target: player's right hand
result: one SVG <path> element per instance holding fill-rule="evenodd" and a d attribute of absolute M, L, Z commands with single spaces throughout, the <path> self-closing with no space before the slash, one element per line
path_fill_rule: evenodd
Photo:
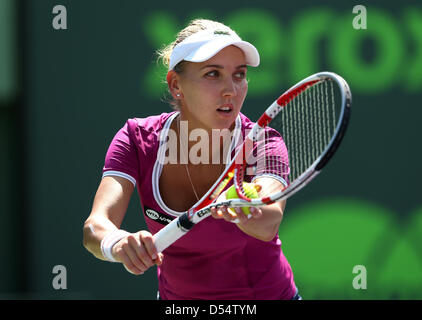
<path fill-rule="evenodd" d="M 161 266 L 164 257 L 162 253 L 158 253 L 154 244 L 152 234 L 147 231 L 143 230 L 136 233 L 133 233 L 122 239 L 113 246 L 112 253 L 115 259 L 123 264 L 127 271 L 136 275 L 141 275 L 153 265 Z"/>

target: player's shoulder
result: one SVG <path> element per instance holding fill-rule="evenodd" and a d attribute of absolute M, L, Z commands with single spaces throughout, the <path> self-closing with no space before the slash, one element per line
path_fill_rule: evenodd
<path fill-rule="evenodd" d="M 255 122 L 251 121 L 245 114 L 241 113 L 239 113 L 241 123 L 243 128 L 247 130 L 247 129 L 251 129 L 254 126 Z"/>
<path fill-rule="evenodd" d="M 130 131 L 138 131 L 148 133 L 157 133 L 161 131 L 169 117 L 175 113 L 173 112 L 169 113 L 162 113 L 158 115 L 153 115 L 143 118 L 136 118 L 138 117 L 128 119 L 126 123 Z"/>

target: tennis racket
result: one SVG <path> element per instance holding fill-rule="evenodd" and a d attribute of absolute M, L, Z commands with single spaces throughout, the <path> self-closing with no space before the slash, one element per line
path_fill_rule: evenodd
<path fill-rule="evenodd" d="M 196 205 L 163 228 L 153 236 L 156 249 L 161 252 L 189 231 L 198 223 L 210 215 L 210 208 L 223 206 L 232 207 L 240 207 L 263 206 L 286 199 L 296 193 L 318 175 L 332 157 L 339 146 L 346 131 L 350 116 L 351 102 L 351 91 L 345 80 L 337 74 L 329 72 L 320 72 L 304 79 L 288 90 L 269 106 L 247 134 L 242 144 L 238 149 L 232 161 L 211 188 L 200 200 Z M 250 177 L 267 177 L 274 177 L 274 188 L 267 184 L 260 191 L 257 198 L 250 199 L 243 188 L 243 181 L 250 181 Z M 239 198 L 215 202 L 219 196 L 232 179 Z"/>

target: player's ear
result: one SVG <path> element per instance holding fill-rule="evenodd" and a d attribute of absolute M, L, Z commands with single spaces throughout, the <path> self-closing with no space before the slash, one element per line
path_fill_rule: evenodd
<path fill-rule="evenodd" d="M 171 70 L 167 73 L 167 77 L 166 78 L 169 90 L 174 99 L 178 100 L 182 97 L 182 93 L 180 89 L 179 83 L 180 79 L 178 74 L 173 70 Z"/>

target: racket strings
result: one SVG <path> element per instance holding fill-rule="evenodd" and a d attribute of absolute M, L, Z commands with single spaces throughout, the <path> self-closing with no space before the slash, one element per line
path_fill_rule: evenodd
<path fill-rule="evenodd" d="M 269 125 L 280 133 L 287 148 L 289 169 L 285 169 L 286 161 L 281 162 L 283 155 L 274 160 L 268 162 L 266 170 L 279 172 L 281 177 L 288 172 L 287 183 L 291 183 L 306 171 L 323 153 L 329 144 L 335 132 L 339 114 L 337 109 L 340 105 L 339 101 L 340 97 L 335 84 L 332 80 L 327 79 L 318 82 L 304 90 L 290 101 Z"/>

